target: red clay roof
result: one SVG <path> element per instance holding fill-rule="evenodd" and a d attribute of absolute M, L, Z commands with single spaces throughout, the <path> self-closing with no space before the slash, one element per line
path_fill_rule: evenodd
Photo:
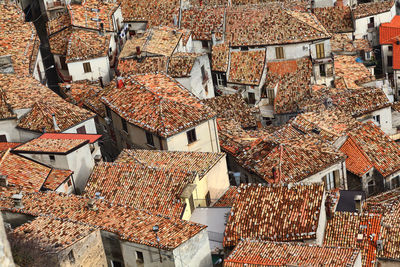
<path fill-rule="evenodd" d="M 328 266 L 332 267 L 353 266 L 360 252 L 358 249 L 352 248 L 328 247 L 322 247 L 314 244 L 274 242 L 270 242 L 251 240 L 244 240 L 239 243 L 228 257 L 224 260 L 224 267 L 258 266 Z"/>
<path fill-rule="evenodd" d="M 87 140 L 90 142 L 88 143 L 93 143 L 97 141 L 98 139 L 102 137 L 102 135 L 92 134 L 84 134 L 66 133 L 45 133 L 37 138 L 42 139 L 65 139 L 72 140 L 76 139 Z"/>
<path fill-rule="evenodd" d="M 346 169 L 356 175 L 361 177 L 373 167 L 372 163 L 370 162 L 368 158 L 364 153 L 357 145 L 354 141 L 352 137 L 349 137 L 339 150 L 341 151 L 347 155 L 346 164 Z"/>
<path fill-rule="evenodd" d="M 236 186 L 230 186 L 223 196 L 221 196 L 219 200 L 212 206 L 215 207 L 232 207 L 236 201 L 238 196 L 239 196 L 238 187 Z"/>
<path fill-rule="evenodd" d="M 13 148 L 17 146 L 23 144 L 21 143 L 5 142 L 0 142 L 0 151 L 5 151 L 10 148 Z"/>
<path fill-rule="evenodd" d="M 243 185 L 239 187 L 240 192 L 238 197 L 231 210 L 230 216 L 225 230 L 224 241 L 223 243 L 224 247 L 231 247 L 237 245 L 238 240 L 248 238 L 252 239 L 278 241 L 290 241 L 310 239 L 315 239 L 324 191 L 324 185 L 322 184 L 307 184 L 305 185 L 295 184 L 291 186 L 273 186 L 249 185 Z"/>
<path fill-rule="evenodd" d="M 43 186 L 48 189 L 53 190 L 55 191 L 61 184 L 65 182 L 65 180 L 73 174 L 73 171 L 69 170 L 56 169 L 52 169 L 51 173 L 50 173 L 45 182 Z"/>
<path fill-rule="evenodd" d="M 400 45 L 397 44 L 400 34 L 400 16 L 395 16 L 390 23 L 384 23 L 380 25 L 379 32 L 379 38 L 380 44 L 388 44 L 393 46 L 393 69 L 400 69 Z"/>
<path fill-rule="evenodd" d="M 71 139 L 73 140 L 65 139 L 53 139 L 41 138 L 37 138 L 29 141 L 13 149 L 17 153 L 28 153 L 32 152 L 33 153 L 37 152 L 52 153 L 68 153 L 71 151 L 88 143 L 88 141 L 83 139 Z"/>

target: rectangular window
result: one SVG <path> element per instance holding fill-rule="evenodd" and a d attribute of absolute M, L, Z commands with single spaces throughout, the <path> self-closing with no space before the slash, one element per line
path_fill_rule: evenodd
<path fill-rule="evenodd" d="M 251 92 L 248 92 L 248 100 L 249 104 L 254 105 L 256 101 L 255 98 L 255 94 Z"/>
<path fill-rule="evenodd" d="M 325 64 L 321 64 L 320 66 L 319 64 L 320 75 L 321 77 L 325 77 L 326 75 Z"/>
<path fill-rule="evenodd" d="M 218 73 L 216 73 L 216 81 L 218 86 L 226 86 L 226 74 Z"/>
<path fill-rule="evenodd" d="M 326 182 L 326 188 L 327 190 L 331 190 L 335 188 L 335 180 L 334 173 L 332 172 L 330 173 L 325 176 Z"/>
<path fill-rule="evenodd" d="M 60 56 L 60 61 L 61 69 L 63 70 L 67 70 L 68 68 L 67 64 L 66 63 L 66 57 L 64 56 Z"/>
<path fill-rule="evenodd" d="M 85 126 L 80 126 L 82 127 L 77 128 L 77 130 L 76 130 L 78 134 L 86 134 L 86 130 Z"/>
<path fill-rule="evenodd" d="M 70 178 L 67 182 L 67 185 L 70 187 L 72 184 L 72 182 Z"/>
<path fill-rule="evenodd" d="M 206 204 L 208 208 L 211 204 L 211 201 L 210 192 L 208 191 L 205 197 L 206 199 Z"/>
<path fill-rule="evenodd" d="M 136 251 L 136 257 L 138 262 L 143 263 L 144 263 L 144 257 L 142 252 L 138 251 Z"/>
<path fill-rule="evenodd" d="M 84 64 L 83 62 L 84 73 L 87 73 L 92 72 L 90 62 L 85 62 Z"/>
<path fill-rule="evenodd" d="M 366 60 L 370 60 L 371 58 L 371 52 L 365 52 L 365 58 Z"/>
<path fill-rule="evenodd" d="M 372 181 L 368 182 L 368 194 L 370 195 L 374 193 L 375 189 L 375 184 L 374 180 L 370 180 Z"/>
<path fill-rule="evenodd" d="M 368 28 L 374 28 L 375 24 L 374 26 L 374 17 L 372 17 L 369 19 Z"/>
<path fill-rule="evenodd" d="M 283 47 L 275 47 L 276 59 L 284 59 L 284 52 Z"/>
<path fill-rule="evenodd" d="M 0 135 L 0 142 L 7 142 L 7 138 L 6 135 Z"/>
<path fill-rule="evenodd" d="M 146 131 L 146 136 L 147 144 L 154 147 L 154 142 L 153 135 L 151 133 L 147 132 Z"/>
<path fill-rule="evenodd" d="M 125 119 L 123 118 L 121 118 L 122 127 L 125 132 L 128 132 L 127 123 Z"/>
<path fill-rule="evenodd" d="M 393 51 L 393 46 L 391 44 L 389 47 L 388 45 L 388 50 L 391 51 Z"/>
<path fill-rule="evenodd" d="M 50 162 L 51 161 L 55 161 L 55 155 L 49 155 Z"/>
<path fill-rule="evenodd" d="M 387 56 L 387 60 L 388 64 L 387 62 L 388 67 L 392 67 L 393 63 L 393 57 L 391 56 Z"/>
<path fill-rule="evenodd" d="M 316 47 L 316 52 L 317 58 L 324 58 L 325 56 L 324 45 L 322 42 L 321 44 L 317 44 Z"/>
<path fill-rule="evenodd" d="M 202 66 L 201 67 L 201 71 L 202 79 L 203 83 L 207 82 L 208 78 L 207 73 L 206 73 L 204 65 Z"/>
<path fill-rule="evenodd" d="M 399 187 L 400 183 L 400 179 L 399 176 L 397 176 L 391 180 L 391 188 L 393 189 Z"/>
<path fill-rule="evenodd" d="M 209 41 L 204 40 L 200 42 L 202 42 L 202 47 L 204 48 L 208 48 L 209 47 L 208 42 Z"/>
<path fill-rule="evenodd" d="M 187 134 L 188 145 L 189 144 L 190 144 L 196 141 L 197 141 L 197 139 L 195 129 L 191 129 L 193 130 L 190 130 L 186 132 Z"/>
<path fill-rule="evenodd" d="M 377 115 L 373 116 L 373 118 L 378 125 L 380 125 L 380 115 Z"/>
<path fill-rule="evenodd" d="M 106 111 L 107 117 L 111 119 L 112 117 L 110 108 L 107 106 L 106 105 L 106 109 L 105 107 Z"/>

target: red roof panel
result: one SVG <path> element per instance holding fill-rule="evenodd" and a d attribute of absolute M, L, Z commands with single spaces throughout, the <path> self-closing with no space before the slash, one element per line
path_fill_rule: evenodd
<path fill-rule="evenodd" d="M 93 143 L 97 141 L 103 135 L 89 134 L 83 134 L 65 133 L 45 133 L 38 138 L 40 139 L 68 139 L 72 140 L 76 139 L 87 140 L 90 142 L 88 143 Z"/>

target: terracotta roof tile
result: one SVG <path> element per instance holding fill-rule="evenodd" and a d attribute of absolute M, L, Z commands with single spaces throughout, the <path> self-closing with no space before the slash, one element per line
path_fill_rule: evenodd
<path fill-rule="evenodd" d="M 50 173 L 45 182 L 43 186 L 44 187 L 51 190 L 55 191 L 61 184 L 65 182 L 67 178 L 71 176 L 73 173 L 73 171 L 69 170 L 56 169 L 52 169 L 51 173 Z"/>
<path fill-rule="evenodd" d="M 223 196 L 221 196 L 219 200 L 212 206 L 214 207 L 232 207 L 236 201 L 239 195 L 238 188 L 237 186 L 230 186 Z"/>
<path fill-rule="evenodd" d="M 168 57 L 164 56 L 156 56 L 154 57 L 146 57 L 139 61 L 133 58 L 119 60 L 118 65 L 118 69 L 122 76 L 127 76 L 137 74 L 141 74 L 159 72 L 167 72 L 167 65 Z"/>
<path fill-rule="evenodd" d="M 0 87 L 0 119 L 4 119 L 15 118 L 16 116 L 12 111 L 11 107 L 10 106 L 6 101 L 6 96 L 2 89 Z"/>
<path fill-rule="evenodd" d="M 251 51 L 231 51 L 230 58 L 231 56 L 229 73 L 228 78 L 228 82 L 232 83 L 254 85 L 259 85 L 265 65 L 266 50 L 253 50 Z"/>
<path fill-rule="evenodd" d="M 362 260 L 362 266 L 375 266 L 376 258 L 376 240 L 378 240 L 380 233 L 380 225 L 382 217 L 381 215 L 373 214 L 356 214 L 345 212 L 336 212 L 333 218 L 328 221 L 325 234 L 324 245 L 329 246 L 335 246 L 353 248 L 358 248 L 361 250 Z M 359 235 L 363 237 L 359 240 L 358 240 Z M 371 235 L 373 235 L 373 241 L 371 241 Z"/>
<path fill-rule="evenodd" d="M 212 70 L 214 71 L 225 72 L 228 70 L 229 58 L 229 46 L 225 43 L 222 44 L 212 45 Z"/>
<path fill-rule="evenodd" d="M 368 198 L 364 204 L 364 209 L 366 212 L 373 213 L 377 213 L 385 215 L 396 211 L 398 207 L 397 204 L 400 203 L 400 188 L 396 188 L 394 189 Z"/>
<path fill-rule="evenodd" d="M 334 60 L 334 65 L 335 75 L 337 79 L 343 79 L 343 81 L 345 88 L 353 89 L 362 87 L 361 84 L 370 82 L 375 80 L 375 77 L 371 73 L 365 66 L 363 63 L 356 62 L 356 56 L 339 55 L 335 55 Z M 335 83 L 336 87 L 340 88 L 339 84 Z"/>
<path fill-rule="evenodd" d="M 352 138 L 353 137 L 349 137 L 339 150 L 341 151 L 347 155 L 346 164 L 346 170 L 360 177 L 364 175 L 366 172 L 370 171 L 373 166 L 369 159 L 368 158 L 364 153 L 357 145 Z"/>
<path fill-rule="evenodd" d="M 148 22 L 147 27 L 151 26 L 166 25 L 168 26 L 173 25 L 175 19 L 177 22 L 179 15 L 180 0 L 150 0 L 146 1 L 138 0 L 122 0 L 121 3 L 122 15 L 125 22 Z"/>
<path fill-rule="evenodd" d="M 73 30 L 71 27 L 69 27 L 64 29 L 49 36 L 49 40 L 51 52 L 54 54 L 61 55 L 67 55 L 69 41 Z"/>
<path fill-rule="evenodd" d="M 24 240 L 30 240 L 35 242 L 39 245 L 41 250 L 48 252 L 60 251 L 70 246 L 97 229 L 90 226 L 70 221 L 41 216 L 39 216 L 33 220 L 15 228 L 11 233 L 15 237 Z"/>
<path fill-rule="evenodd" d="M 374 2 L 364 3 L 358 4 L 353 10 L 353 14 L 355 19 L 370 16 L 381 13 L 388 12 L 394 5 L 395 1 L 391 0 L 386 1 Z"/>
<path fill-rule="evenodd" d="M 230 217 L 225 230 L 223 247 L 231 247 L 237 245 L 239 239 L 243 239 L 248 238 L 252 239 L 278 241 L 290 241 L 311 239 L 315 239 L 318 225 L 318 220 L 324 192 L 324 188 L 323 184 L 318 184 L 300 185 L 296 184 L 290 187 L 286 186 L 275 186 L 271 187 L 251 185 L 241 185 L 239 196 L 232 208 Z"/>
<path fill-rule="evenodd" d="M 224 30 L 225 8 L 222 6 L 202 6 L 200 7 L 193 7 L 186 9 L 182 9 L 181 27 L 189 29 L 193 32 L 194 38 L 196 40 L 212 40 L 212 33 L 214 33 L 217 40 L 221 40 L 223 38 Z"/>
<path fill-rule="evenodd" d="M 0 159 L 0 175 L 7 175 L 8 183 L 14 185 L 22 187 L 26 191 L 39 191 L 42 187 L 46 179 L 50 173 L 52 169 L 51 168 L 31 160 L 27 158 L 7 152 Z"/>
<path fill-rule="evenodd" d="M 103 135 L 93 134 L 86 134 L 68 133 L 45 133 L 38 137 L 40 139 L 47 139 L 66 140 L 73 140 L 77 139 L 86 140 L 91 144 L 97 142 L 102 136 Z"/>
<path fill-rule="evenodd" d="M 303 42 L 330 38 L 329 34 L 313 14 L 305 12 L 294 11 L 282 8 L 280 5 L 272 4 L 261 6 L 247 6 L 231 7 L 227 9 L 226 28 L 226 39 L 230 41 L 232 46 L 252 46 L 282 44 Z"/>
<path fill-rule="evenodd" d="M 168 66 L 168 73 L 170 76 L 175 78 L 190 77 L 191 71 L 195 62 L 198 57 L 203 55 L 204 54 L 194 53 L 175 53 L 170 59 Z"/>
<path fill-rule="evenodd" d="M 349 6 L 336 6 L 334 7 L 313 8 L 313 12 L 318 19 L 329 32 L 333 33 L 354 32 L 351 10 Z"/>
<path fill-rule="evenodd" d="M 156 74 L 148 74 L 132 76 L 124 80 L 125 85 L 121 88 L 115 88 L 106 95 L 101 100 L 115 112 L 131 123 L 163 137 L 167 137 L 183 131 L 200 123 L 215 117 L 215 113 L 192 95 L 176 81 L 164 74 L 160 73 Z"/>
<path fill-rule="evenodd" d="M 230 255 L 224 260 L 224 267 L 257 266 L 333 266 L 353 266 L 360 252 L 359 249 L 335 247 L 323 247 L 312 244 L 275 242 L 248 240 L 240 241 L 240 242 Z"/>
<path fill-rule="evenodd" d="M 72 4 L 68 5 L 68 10 L 70 13 L 71 23 L 75 26 L 86 28 L 94 29 L 98 30 L 100 27 L 100 23 L 103 23 L 105 30 L 110 31 L 114 31 L 114 29 L 113 20 L 112 16 L 119 6 L 119 1 L 112 1 L 90 0 L 86 0 L 79 4 Z"/>
<path fill-rule="evenodd" d="M 75 148 L 79 147 L 88 142 L 87 140 L 81 139 L 54 139 L 36 138 L 25 143 L 12 150 L 18 153 L 35 152 L 58 153 L 67 153 Z"/>
<path fill-rule="evenodd" d="M 46 23 L 48 35 L 51 35 L 55 33 L 60 31 L 65 28 L 68 27 L 72 26 L 71 17 L 69 12 L 65 12 L 63 13 L 52 19 L 51 19 Z"/>
<path fill-rule="evenodd" d="M 160 248 L 164 250 L 172 250 L 197 234 L 207 227 L 202 225 L 177 219 L 170 219 L 160 215 L 155 215 L 147 211 L 137 209 L 127 206 L 112 204 L 104 200 L 97 200 L 93 203 L 98 207 L 96 211 L 92 210 L 87 207 L 88 198 L 74 195 L 67 195 L 48 191 L 44 192 L 29 194 L 25 194 L 22 199 L 23 209 L 15 209 L 12 201 L 10 197 L 13 193 L 7 192 L 0 193 L 0 205 L 3 210 L 10 210 L 16 212 L 28 214 L 35 216 L 44 215 L 49 215 L 56 218 L 65 219 L 86 224 L 91 227 L 98 227 L 102 230 L 114 233 L 122 240 L 153 247 L 158 247 L 152 228 L 155 224 L 159 226 Z"/>
<path fill-rule="evenodd" d="M 0 142 L 0 151 L 5 151 L 9 149 L 9 148 L 13 148 L 17 146 L 22 144 L 23 143 L 7 142 Z"/>
<path fill-rule="evenodd" d="M 170 169 L 173 170 L 177 169 L 178 170 L 190 172 L 195 172 L 199 175 L 199 179 L 202 179 L 212 167 L 219 162 L 224 155 L 224 153 L 196 152 L 172 151 L 146 150 L 126 150 L 125 148 L 114 162 L 127 163 L 139 163 L 149 167 Z"/>
<path fill-rule="evenodd" d="M 29 75 L 29 68 L 30 60 L 34 46 L 34 42 L 36 35 L 35 29 L 32 23 L 25 23 L 25 16 L 22 10 L 14 4 L 8 4 L 0 3 L 0 56 L 11 55 L 12 64 L 15 73 L 19 75 Z"/>
<path fill-rule="evenodd" d="M 257 126 L 256 122 L 256 118 L 252 112 L 251 108 L 247 104 L 239 94 L 232 94 L 230 95 L 225 95 L 203 100 L 203 103 L 207 105 L 217 113 L 219 118 L 231 119 L 235 120 L 239 122 L 243 128 L 253 127 Z"/>

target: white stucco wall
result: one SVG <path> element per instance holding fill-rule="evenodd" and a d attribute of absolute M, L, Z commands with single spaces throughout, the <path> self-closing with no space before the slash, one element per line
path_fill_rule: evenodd
<path fill-rule="evenodd" d="M 17 123 L 16 119 L 8 119 L 4 120 L 0 120 L 0 135 L 6 135 L 7 141 L 8 142 L 21 142 L 24 140 L 21 140 L 20 131 L 16 128 L 17 124 Z"/>
<path fill-rule="evenodd" d="M 339 162 L 335 164 L 334 164 L 327 168 L 311 176 L 310 176 L 300 182 L 316 183 L 320 183 L 323 182 L 323 177 L 324 177 L 328 174 L 335 171 L 339 171 L 339 177 L 335 177 L 335 179 L 338 178 L 340 179 L 340 185 L 344 184 L 345 189 L 347 189 L 346 178 L 346 170 L 344 162 Z"/>
<path fill-rule="evenodd" d="M 188 144 L 187 136 L 186 132 L 194 128 L 189 128 L 182 132 L 167 138 L 167 146 L 169 151 L 188 151 L 211 152 L 220 152 L 217 128 L 216 127 L 216 122 L 215 118 L 210 120 L 203 122 L 195 127 L 196 133 L 197 141 L 190 144 Z"/>
<path fill-rule="evenodd" d="M 88 134 L 97 134 L 97 132 L 95 124 L 94 118 L 90 118 L 92 119 L 87 120 L 75 125 L 74 126 L 63 131 L 62 133 L 77 133 L 77 128 L 84 126 L 85 126 L 86 132 Z"/>
<path fill-rule="evenodd" d="M 110 66 L 108 56 L 104 57 L 101 57 L 88 60 L 73 62 L 67 63 L 69 73 L 73 81 L 78 81 L 87 79 L 88 80 L 94 81 L 99 79 L 99 77 L 103 77 L 103 81 L 106 83 L 110 81 Z M 84 70 L 83 63 L 87 63 L 85 62 L 90 62 L 91 68 L 91 72 L 85 73 Z"/>
<path fill-rule="evenodd" d="M 395 133 L 396 132 L 395 129 L 392 128 L 392 118 L 391 107 L 388 107 L 374 111 L 369 115 L 374 116 L 380 115 L 380 123 L 379 125 L 376 121 L 372 120 L 375 124 L 376 125 L 380 127 L 383 132 L 389 135 L 391 135 Z M 365 121 L 368 121 L 372 119 L 369 119 Z"/>
<path fill-rule="evenodd" d="M 211 43 L 212 42 L 208 41 L 208 48 L 204 47 L 203 48 L 202 41 L 197 40 L 193 40 L 193 46 L 192 44 L 193 50 L 193 52 L 198 53 L 210 53 L 211 51 Z"/>
<path fill-rule="evenodd" d="M 33 73 L 33 77 L 40 82 L 41 82 L 39 74 L 39 70 L 42 78 L 43 80 L 46 76 L 45 75 L 45 69 L 42 60 L 42 58 L 41 53 L 39 48 L 38 53 L 35 63 Z M 39 69 L 38 68 L 39 65 Z"/>
<path fill-rule="evenodd" d="M 219 199 L 226 191 L 229 187 L 230 186 L 229 182 L 229 178 L 226 159 L 226 155 L 225 154 L 213 168 L 209 170 L 209 172 L 201 179 L 206 179 L 207 181 L 208 191 L 209 189 L 211 201 L 212 203 Z"/>
<path fill-rule="evenodd" d="M 314 0 L 314 6 L 315 8 L 326 7 L 332 7 L 336 1 L 337 0 Z"/>
<path fill-rule="evenodd" d="M 267 61 L 276 61 L 301 58 L 310 55 L 310 42 L 303 42 L 305 43 L 289 44 L 280 45 L 268 46 L 267 49 Z M 277 47 L 283 47 L 284 57 L 284 59 L 277 59 L 276 56 L 276 52 L 275 48 Z"/>
<path fill-rule="evenodd" d="M 121 6 L 119 6 L 117 10 L 114 13 L 112 17 L 114 26 L 114 31 L 117 32 L 118 32 L 118 27 L 119 25 L 121 29 L 123 26 L 123 19 L 122 15 Z"/>

